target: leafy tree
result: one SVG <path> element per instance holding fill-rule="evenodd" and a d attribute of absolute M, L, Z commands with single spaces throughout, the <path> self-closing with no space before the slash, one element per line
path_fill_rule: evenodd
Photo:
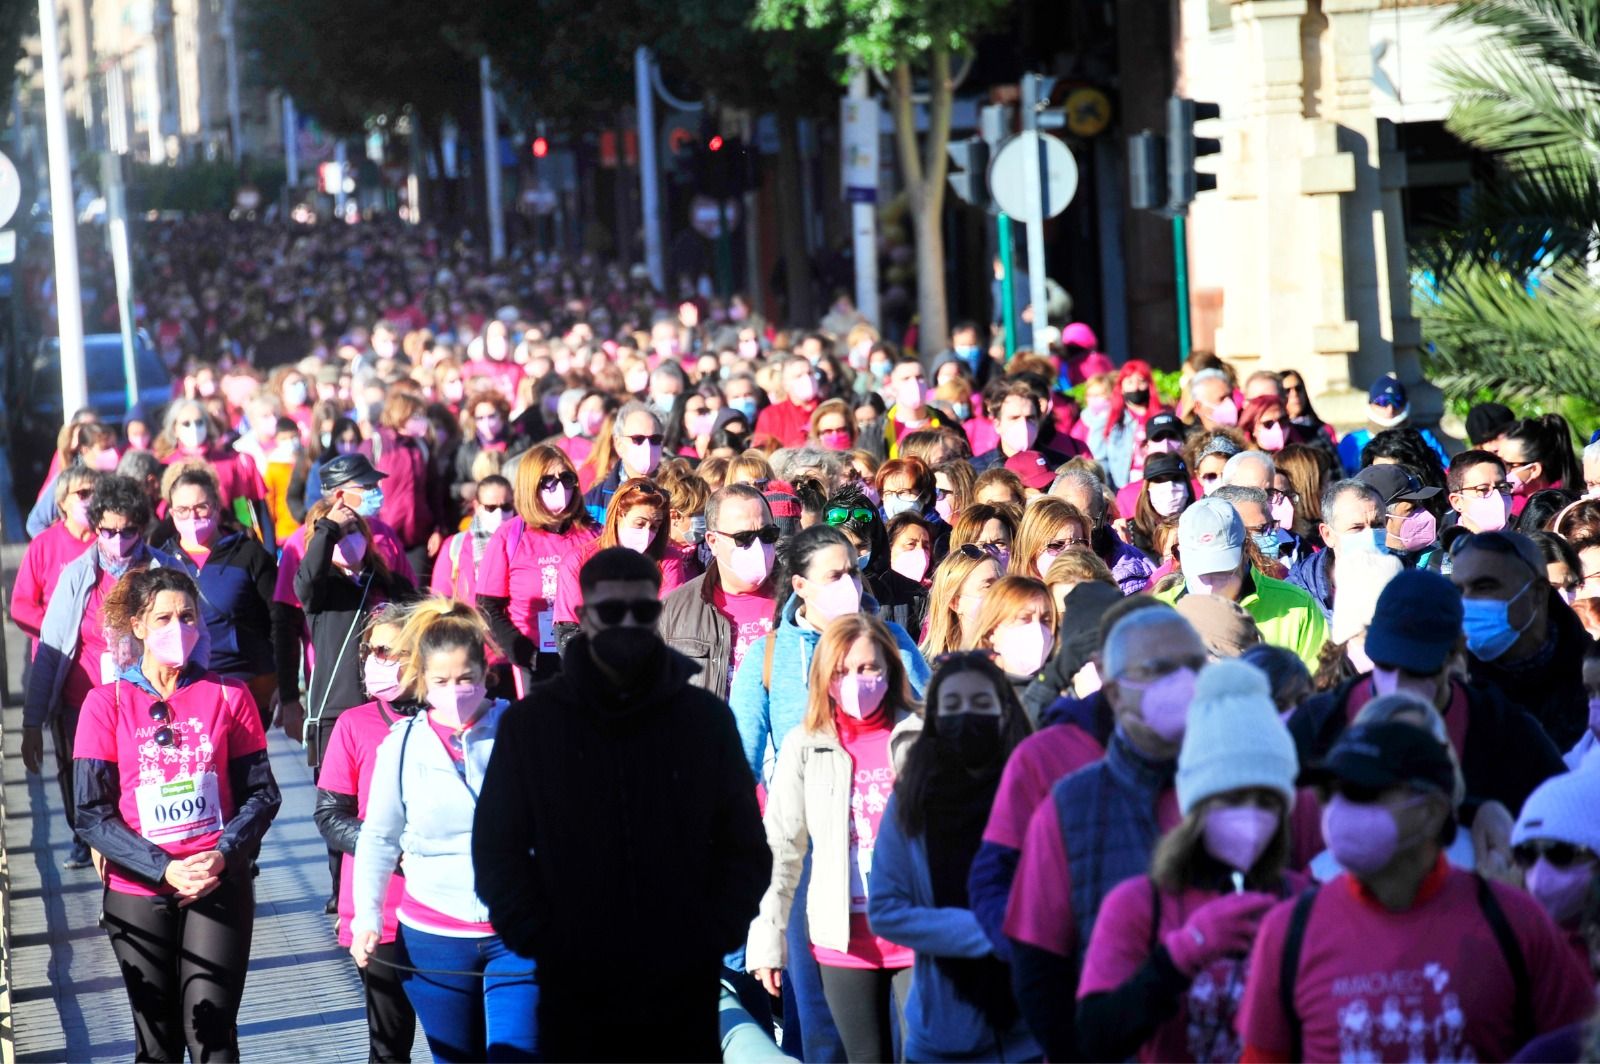
<path fill-rule="evenodd" d="M 1451 396 L 1468 395 L 1484 387 L 1512 396 L 1565 395 L 1600 401 L 1600 379 L 1592 371 L 1594 337 L 1600 329 L 1600 288 L 1588 267 L 1600 258 L 1600 0 L 1468 0 L 1451 17 L 1484 30 L 1481 47 L 1473 57 L 1452 59 L 1442 73 L 1455 101 L 1447 127 L 1464 141 L 1491 156 L 1496 178 L 1478 189 L 1463 224 L 1426 258 L 1437 274 L 1436 284 L 1417 301 L 1429 346 L 1430 369 Z"/>
<path fill-rule="evenodd" d="M 835 33 L 838 52 L 885 76 L 895 129 L 896 152 L 911 204 L 917 249 L 919 333 L 922 352 L 932 354 L 943 348 L 948 331 L 948 313 L 943 274 L 945 257 L 941 225 L 953 94 L 951 58 L 969 48 L 974 37 L 1003 6 L 1003 0 L 758 0 L 754 24 L 761 29 L 791 31 L 806 29 Z M 920 71 L 927 79 L 928 132 L 919 145 L 916 124 L 916 83 Z"/>

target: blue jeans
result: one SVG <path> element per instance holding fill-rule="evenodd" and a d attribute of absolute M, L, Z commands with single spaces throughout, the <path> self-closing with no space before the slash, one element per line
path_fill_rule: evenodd
<path fill-rule="evenodd" d="M 483 972 L 485 976 L 403 973 L 403 988 L 421 1022 L 435 1062 L 538 1061 L 537 1015 L 539 991 L 532 960 L 511 952 L 498 937 L 462 938 L 435 935 L 402 925 L 397 940 L 398 963 L 421 969 L 444 972 Z"/>
<path fill-rule="evenodd" d="M 842 1064 L 846 1059 L 844 1047 L 824 994 L 820 968 L 812 952 L 806 909 L 811 863 L 808 854 L 797 888 L 787 928 L 787 966 L 784 976 L 784 1029 L 783 1048 L 786 1053 L 810 1064 Z"/>

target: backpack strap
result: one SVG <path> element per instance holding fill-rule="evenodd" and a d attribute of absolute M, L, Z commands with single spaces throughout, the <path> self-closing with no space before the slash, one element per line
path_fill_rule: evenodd
<path fill-rule="evenodd" d="M 1529 975 L 1521 945 L 1488 880 L 1476 873 L 1478 902 L 1503 954 L 1515 988 L 1514 1013 L 1515 1042 L 1524 1045 L 1537 1034 L 1531 997 Z"/>
<path fill-rule="evenodd" d="M 1289 1059 L 1296 1061 L 1302 1060 L 1302 1024 L 1295 1005 L 1295 993 L 1300 959 L 1305 935 L 1318 887 L 1313 886 L 1302 893 L 1295 903 L 1283 947 L 1280 965 L 1279 984 L 1280 1007 L 1289 1028 L 1291 1041 Z"/>

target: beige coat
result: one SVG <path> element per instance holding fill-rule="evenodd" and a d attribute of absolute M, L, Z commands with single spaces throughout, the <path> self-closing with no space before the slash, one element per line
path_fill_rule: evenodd
<path fill-rule="evenodd" d="M 765 815 L 766 836 L 773 855 L 772 879 L 749 933 L 746 961 L 748 970 L 786 966 L 786 927 L 810 842 L 812 861 L 806 911 L 811 942 L 842 953 L 848 949 L 850 933 L 850 802 L 853 786 L 853 766 L 836 736 L 796 730 L 783 743 L 768 793 Z M 889 743 L 890 760 L 898 777 L 911 743 L 922 730 L 922 718 L 907 714 L 895 724 Z"/>

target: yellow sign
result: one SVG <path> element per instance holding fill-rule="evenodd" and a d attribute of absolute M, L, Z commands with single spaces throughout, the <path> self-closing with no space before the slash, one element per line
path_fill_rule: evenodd
<path fill-rule="evenodd" d="M 1105 130 L 1111 121 L 1111 104 L 1104 93 L 1094 88 L 1078 88 L 1068 94 L 1065 104 L 1067 129 L 1074 135 L 1087 138 L 1096 136 Z"/>

